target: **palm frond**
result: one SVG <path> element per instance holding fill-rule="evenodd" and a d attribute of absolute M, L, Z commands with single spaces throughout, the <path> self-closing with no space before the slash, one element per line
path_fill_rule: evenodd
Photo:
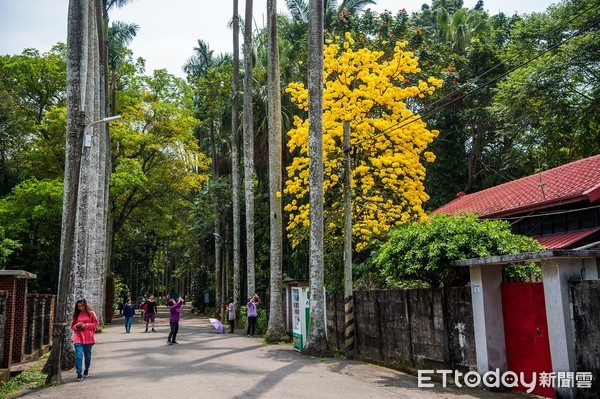
<path fill-rule="evenodd" d="M 350 11 L 353 15 L 361 11 L 368 5 L 375 5 L 377 1 L 371 0 L 343 0 L 339 8 L 339 11 L 345 11 L 343 10 Z"/>
<path fill-rule="evenodd" d="M 308 22 L 308 5 L 307 1 L 303 0 L 286 0 L 285 2 L 288 9 L 292 17 L 295 22 L 306 23 Z"/>

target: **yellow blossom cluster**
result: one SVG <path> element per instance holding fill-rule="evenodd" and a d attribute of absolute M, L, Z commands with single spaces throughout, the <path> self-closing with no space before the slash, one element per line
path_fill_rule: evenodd
<path fill-rule="evenodd" d="M 325 217 L 326 236 L 332 240 L 342 237 L 343 221 L 342 187 L 344 166 L 343 139 L 343 123 L 349 122 L 354 155 L 352 173 L 353 213 L 353 241 L 358 252 L 364 249 L 373 238 L 383 238 L 394 225 L 426 217 L 421 205 L 428 199 L 423 186 L 426 171 L 421 161 L 434 162 L 434 153 L 424 151 L 439 132 L 426 129 L 426 124 L 406 106 L 407 99 L 430 95 L 443 84 L 441 80 L 432 77 L 412 85 L 407 78 L 419 73 L 418 59 L 411 51 L 405 51 L 407 42 L 397 42 L 392 59 L 383 59 L 383 52 L 361 48 L 355 49 L 353 37 L 348 33 L 341 46 L 329 41 L 324 50 L 324 134 L 323 138 Z M 293 129 L 289 131 L 288 149 L 295 156 L 288 168 L 284 192 L 290 200 L 284 207 L 289 216 L 287 227 L 288 235 L 294 245 L 305 239 L 309 223 L 308 120 L 295 116 Z M 300 109 L 308 109 L 308 90 L 300 83 L 292 83 L 285 89 Z"/>

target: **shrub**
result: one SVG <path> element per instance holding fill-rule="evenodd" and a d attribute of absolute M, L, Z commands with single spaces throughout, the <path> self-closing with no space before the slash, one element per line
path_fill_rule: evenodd
<path fill-rule="evenodd" d="M 256 334 L 259 335 L 265 335 L 267 328 L 267 316 L 266 311 L 263 307 L 259 307 L 257 310 L 258 315 L 257 319 Z M 247 317 L 247 306 L 240 306 L 240 313 L 242 322 L 243 320 L 244 329 L 246 329 L 248 324 Z"/>
<path fill-rule="evenodd" d="M 461 285 L 465 284 L 469 278 L 467 268 L 452 267 L 452 262 L 456 260 L 518 253 L 543 249 L 533 238 L 511 233 L 509 222 L 498 220 L 478 220 L 475 215 L 456 216 L 446 215 L 435 215 L 427 222 L 407 224 L 393 230 L 390 235 L 389 241 L 382 245 L 374 259 L 374 263 L 385 277 L 389 286 L 405 285 L 407 281 L 422 281 L 433 287 Z"/>

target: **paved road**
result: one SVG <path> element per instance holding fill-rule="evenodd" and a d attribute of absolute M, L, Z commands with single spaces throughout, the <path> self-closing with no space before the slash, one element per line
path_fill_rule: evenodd
<path fill-rule="evenodd" d="M 130 334 L 126 334 L 120 318 L 115 319 L 112 324 L 97 336 L 89 378 L 77 383 L 74 371 L 63 372 L 64 384 L 18 395 L 22 398 L 78 398 L 135 399 L 172 398 L 177 399 L 200 398 L 346 398 L 467 399 L 472 398 L 495 399 L 522 399 L 527 396 L 515 393 L 493 393 L 475 389 L 441 388 L 417 388 L 417 378 L 393 370 L 343 359 L 313 359 L 295 352 L 290 345 L 265 345 L 260 338 L 249 338 L 239 332 L 232 334 L 219 334 L 206 318 L 196 317 L 184 306 L 178 338 L 179 345 L 165 345 L 169 328 L 166 307 L 159 310 L 156 333 L 144 333 L 144 325 L 137 316 Z"/>

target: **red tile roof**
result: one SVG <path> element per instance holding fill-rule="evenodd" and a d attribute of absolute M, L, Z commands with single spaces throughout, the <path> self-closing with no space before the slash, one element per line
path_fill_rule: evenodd
<path fill-rule="evenodd" d="M 557 249 L 568 248 L 569 246 L 598 231 L 600 231 L 600 227 L 598 228 L 594 228 L 576 231 L 559 233 L 533 237 L 536 241 L 547 249 Z"/>
<path fill-rule="evenodd" d="M 501 217 L 573 202 L 584 201 L 594 202 L 600 200 L 600 154 L 592 157 L 573 162 L 568 164 L 471 194 L 459 193 L 456 199 L 433 211 L 432 214 L 445 213 L 451 214 L 474 213 L 483 218 Z"/>

